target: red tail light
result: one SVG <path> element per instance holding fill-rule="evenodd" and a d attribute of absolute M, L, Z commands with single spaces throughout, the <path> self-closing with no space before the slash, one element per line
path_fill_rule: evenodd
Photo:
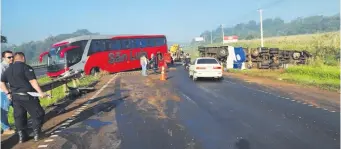
<path fill-rule="evenodd" d="M 213 67 L 213 69 L 221 69 L 221 67 L 220 66 L 217 66 Z"/>
<path fill-rule="evenodd" d="M 196 69 L 207 69 L 204 67 L 196 67 Z"/>

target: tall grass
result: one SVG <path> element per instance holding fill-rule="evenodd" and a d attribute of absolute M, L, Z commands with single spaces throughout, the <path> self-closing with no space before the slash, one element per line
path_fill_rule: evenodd
<path fill-rule="evenodd" d="M 271 79 L 282 80 L 293 83 L 310 86 L 315 86 L 320 88 L 323 89 L 334 91 L 340 91 L 340 68 L 337 66 L 328 66 L 324 65 L 320 66 L 305 65 L 303 66 L 292 66 L 284 70 L 262 70 L 258 69 L 246 70 L 240 71 L 242 70 L 233 70 L 230 72 L 237 73 L 241 73 L 252 76 L 268 78 Z"/>

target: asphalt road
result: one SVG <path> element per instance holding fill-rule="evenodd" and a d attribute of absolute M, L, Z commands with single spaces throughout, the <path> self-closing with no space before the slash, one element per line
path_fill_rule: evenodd
<path fill-rule="evenodd" d="M 155 110 L 142 110 L 138 108 L 145 99 L 137 99 L 135 103 L 128 99 L 134 95 L 125 93 L 134 91 L 120 85 L 125 77 L 119 77 L 102 90 L 94 100 L 96 106 L 82 112 L 78 119 L 74 120 L 70 127 L 58 132 L 58 136 L 52 137 L 53 141 L 49 141 L 47 148 L 80 148 L 84 149 L 91 148 L 113 148 L 130 149 L 137 148 L 141 149 L 160 148 L 166 149 L 170 148 L 179 149 L 267 149 L 340 149 L 340 113 L 315 108 L 305 104 L 294 102 L 285 93 L 277 92 L 271 93 L 263 91 L 262 87 L 227 77 L 221 82 L 209 80 L 194 82 L 189 78 L 187 72 L 180 68 L 169 72 L 169 80 L 172 88 L 171 92 L 177 95 L 182 99 L 178 102 L 169 100 L 166 105 L 166 115 L 171 118 L 163 119 L 152 116 Z M 125 85 L 138 85 L 140 80 L 132 78 L 126 78 Z M 145 86 L 137 86 L 135 90 L 146 88 Z M 47 141 L 40 143 L 42 149 Z"/>

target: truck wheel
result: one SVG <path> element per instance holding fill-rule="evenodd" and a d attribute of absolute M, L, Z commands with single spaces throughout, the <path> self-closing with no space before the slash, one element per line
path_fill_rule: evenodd
<path fill-rule="evenodd" d="M 224 57 L 228 55 L 228 51 L 225 49 L 221 49 L 218 51 L 218 55 L 221 57 Z"/>

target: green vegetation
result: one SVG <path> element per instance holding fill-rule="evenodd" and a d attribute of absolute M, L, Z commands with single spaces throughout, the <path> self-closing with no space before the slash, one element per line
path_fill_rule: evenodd
<path fill-rule="evenodd" d="M 310 34 L 320 33 L 327 32 L 331 32 L 340 30 L 340 13 L 332 16 L 313 16 L 302 18 L 298 18 L 287 23 L 283 20 L 279 18 L 270 19 L 272 18 L 263 20 L 263 31 L 264 37 L 287 36 L 291 35 Z M 260 24 L 253 20 L 246 23 L 240 23 L 232 27 L 224 27 L 224 32 L 225 36 L 238 35 L 240 40 L 248 40 L 260 38 Z M 213 42 L 216 43 L 222 42 L 222 34 L 220 26 L 212 31 L 213 38 Z M 211 30 L 209 31 L 204 31 L 200 36 L 206 39 L 211 39 Z M 210 40 L 206 40 L 206 44 L 210 43 Z"/>
<path fill-rule="evenodd" d="M 318 66 L 309 65 L 307 66 L 294 66 L 287 68 L 289 69 L 281 70 L 262 70 L 258 69 L 246 70 L 231 70 L 231 72 L 238 73 L 242 73 L 247 75 L 259 77 L 264 77 L 279 80 L 283 80 L 288 82 L 300 84 L 304 85 L 315 86 L 320 88 L 323 89 L 335 91 L 340 91 L 340 67 L 334 66 L 328 66 L 324 65 Z"/>
<path fill-rule="evenodd" d="M 279 48 L 285 50 L 300 50 L 298 51 L 306 50 L 310 52 L 313 56 L 314 61 L 326 65 L 339 66 L 340 54 L 340 49 L 339 45 L 340 41 L 340 36 L 339 32 L 330 32 L 328 33 L 314 34 L 302 35 L 275 37 L 264 38 L 264 46 L 266 47 Z M 253 40 L 241 40 L 236 43 L 231 43 L 232 46 L 256 48 L 260 46 L 260 39 L 255 39 Z M 191 54 L 193 58 L 198 57 L 197 45 L 191 46 L 183 50 L 185 50 Z M 213 43 L 206 46 L 218 46 L 223 45 L 220 43 Z"/>
<path fill-rule="evenodd" d="M 57 102 L 59 100 L 63 98 L 64 96 L 63 89 L 63 85 L 52 90 L 52 97 L 51 99 L 45 98 L 40 99 L 40 104 L 45 108 L 50 105 Z M 85 77 L 80 79 L 80 83 L 79 86 L 86 86 L 93 82 L 100 79 L 98 78 L 100 77 L 90 76 L 85 76 Z M 13 125 L 14 123 L 13 113 L 13 109 L 11 106 L 9 112 L 8 118 L 9 116 L 9 121 L 10 125 Z M 50 82 L 52 80 L 48 77 L 43 77 L 38 79 L 39 84 L 43 85 L 42 84 Z M 72 86 L 72 82 L 69 82 L 68 85 L 71 86 Z"/>

